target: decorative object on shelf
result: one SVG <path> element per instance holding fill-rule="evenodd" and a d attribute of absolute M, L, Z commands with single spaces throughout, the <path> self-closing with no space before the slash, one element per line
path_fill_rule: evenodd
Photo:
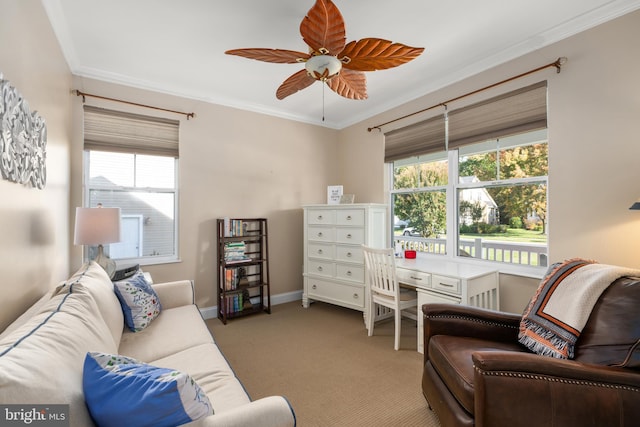
<path fill-rule="evenodd" d="M 46 148 L 47 134 L 45 121 L 37 111 L 31 112 L 27 102 L 17 90 L 0 74 L 0 171 L 3 178 L 10 181 L 27 185 L 40 189 L 44 188 L 46 184 Z"/>
<path fill-rule="evenodd" d="M 340 202 L 341 197 L 343 193 L 343 186 L 341 185 L 335 185 L 331 186 L 327 186 L 327 204 L 339 204 Z"/>
<path fill-rule="evenodd" d="M 343 194 L 340 198 L 339 204 L 353 204 L 355 199 L 355 195 L 353 194 Z"/>
<path fill-rule="evenodd" d="M 640 210 L 640 199 L 637 199 L 629 209 L 632 210 Z"/>
<path fill-rule="evenodd" d="M 393 68 L 413 60 L 423 52 L 425 48 L 416 48 L 378 38 L 366 38 L 346 43 L 346 33 L 344 19 L 337 7 L 331 0 L 317 0 L 300 24 L 300 32 L 309 49 L 307 53 L 281 49 L 259 48 L 239 49 L 229 50 L 224 53 L 267 62 L 292 64 L 305 62 L 305 69 L 295 73 L 283 82 L 276 92 L 276 98 L 282 99 L 299 91 L 318 81 L 324 83 L 337 94 L 349 99 L 363 100 L 367 98 L 366 87 L 366 78 L 363 72 Z"/>
<path fill-rule="evenodd" d="M 99 203 L 98 207 L 92 208 L 87 208 L 77 207 L 76 210 L 74 245 L 98 245 L 98 251 L 95 261 L 106 271 L 110 278 L 113 277 L 116 271 L 116 263 L 105 254 L 103 245 L 106 244 L 120 242 L 121 217 L 120 208 L 110 208 L 102 207 Z"/>

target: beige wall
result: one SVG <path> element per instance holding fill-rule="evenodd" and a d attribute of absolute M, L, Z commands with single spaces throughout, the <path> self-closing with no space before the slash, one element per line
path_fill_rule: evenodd
<path fill-rule="evenodd" d="M 197 302 L 201 308 L 215 306 L 216 266 L 216 251 L 215 219 L 222 217 L 264 217 L 268 218 L 272 296 L 302 290 L 302 204 L 326 201 L 326 188 L 337 174 L 336 155 L 337 131 L 320 127 L 177 97 L 75 77 L 75 87 L 81 91 L 184 112 L 196 112 L 196 118 L 188 120 L 178 115 L 89 98 L 86 104 L 181 119 L 180 129 L 179 198 L 180 207 L 179 234 L 181 262 L 145 267 L 156 281 L 195 279 Z M 73 175 L 71 196 L 73 205 L 81 205 L 82 138 L 81 133 L 82 100 L 79 96 L 73 104 L 77 117 L 74 127 Z M 80 248 L 72 248 L 72 267 L 77 268 L 81 262 Z"/>
<path fill-rule="evenodd" d="M 640 12 L 634 12 L 510 62 L 462 81 L 342 131 L 338 157 L 342 160 L 341 172 L 345 186 L 375 202 L 386 201 L 383 192 L 384 172 L 379 165 L 383 149 L 382 136 L 376 131 L 367 133 L 367 128 L 394 119 L 549 63 L 562 55 L 569 58 L 560 75 L 551 69 L 475 97 L 469 98 L 449 107 L 453 108 L 546 78 L 549 83 L 548 95 L 550 159 L 549 188 L 549 245 L 551 262 L 574 257 L 584 257 L 607 263 L 635 267 L 640 266 L 640 251 L 636 250 L 640 234 L 640 213 L 627 209 L 640 195 L 640 169 L 637 164 L 640 154 L 640 97 L 638 41 L 640 37 Z M 535 280 L 506 275 L 501 275 L 502 309 L 521 312 L 535 289 Z M 383 128 L 390 130 L 440 113 L 431 112 L 412 119 L 401 121 Z"/>
<path fill-rule="evenodd" d="M 71 76 L 39 0 L 0 0 L 0 73 L 11 83 L 28 103 L 31 111 L 37 111 L 45 119 L 47 127 L 47 183 L 45 189 L 40 190 L 14 183 L 0 178 L 0 331 L 20 313 L 24 306 L 32 303 L 54 283 L 67 277 L 68 271 L 68 222 L 70 111 L 70 98 L 69 93 Z"/>

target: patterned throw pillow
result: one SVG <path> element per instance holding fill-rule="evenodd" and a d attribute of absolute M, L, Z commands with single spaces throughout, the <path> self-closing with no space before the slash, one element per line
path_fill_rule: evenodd
<path fill-rule="evenodd" d="M 152 366 L 128 357 L 96 352 L 88 352 L 85 358 L 83 372 L 83 390 L 87 406 L 96 424 L 102 427 L 143 426 L 161 427 L 180 425 L 214 414 L 209 398 L 189 375 L 171 369 Z"/>
<path fill-rule="evenodd" d="M 148 326 L 159 314 L 161 310 L 160 300 L 150 284 L 146 280 L 142 271 L 138 270 L 136 274 L 129 278 L 124 280 L 114 282 L 114 290 L 119 300 L 122 307 L 126 324 L 132 332 L 139 332 Z"/>

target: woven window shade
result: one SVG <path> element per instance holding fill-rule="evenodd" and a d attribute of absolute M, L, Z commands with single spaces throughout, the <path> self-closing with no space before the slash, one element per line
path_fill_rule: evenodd
<path fill-rule="evenodd" d="M 448 149 L 454 149 L 467 145 L 492 139 L 501 138 L 535 130 L 547 128 L 547 82 L 543 81 L 472 105 L 454 110 L 448 113 Z M 385 162 L 389 162 L 415 156 L 423 155 L 445 150 L 445 131 L 444 116 L 436 117 L 385 133 Z"/>
<path fill-rule="evenodd" d="M 445 150 L 445 135 L 444 116 L 438 116 L 433 118 L 385 133 L 385 162 L 390 162 L 401 159 Z"/>
<path fill-rule="evenodd" d="M 521 133 L 547 128 L 547 88 L 546 81 L 544 81 L 459 109 L 454 110 L 449 113 L 449 149 L 455 149 L 462 146 L 497 138 L 502 138 Z"/>
<path fill-rule="evenodd" d="M 179 153 L 179 121 L 121 112 L 89 106 L 84 106 L 84 148 L 90 150 L 111 151 L 178 157 Z"/>

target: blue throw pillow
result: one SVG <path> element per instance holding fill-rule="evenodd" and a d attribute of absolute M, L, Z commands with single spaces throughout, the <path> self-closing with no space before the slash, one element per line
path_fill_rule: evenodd
<path fill-rule="evenodd" d="M 129 278 L 124 280 L 114 282 L 114 290 L 121 304 L 126 324 L 131 331 L 137 332 L 142 330 L 148 326 L 159 314 L 161 310 L 161 306 L 160 301 L 155 291 L 145 278 L 143 273 L 140 269 L 136 274 Z"/>
<path fill-rule="evenodd" d="M 212 406 L 207 396 L 192 378 L 188 375 L 171 369 L 155 367 L 128 357 L 95 352 L 90 352 L 85 356 L 83 375 L 83 389 L 86 403 L 93 419 L 99 427 L 146 426 L 161 427 L 177 426 L 213 414 Z"/>

